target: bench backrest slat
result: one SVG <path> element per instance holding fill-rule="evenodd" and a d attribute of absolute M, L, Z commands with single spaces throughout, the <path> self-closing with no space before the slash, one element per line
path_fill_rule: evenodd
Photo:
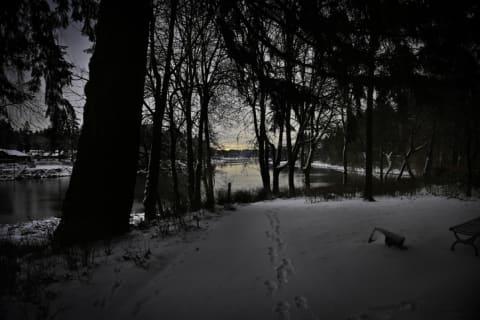
<path fill-rule="evenodd" d="M 451 231 L 458 233 L 470 235 L 480 234 L 480 217 L 468 221 L 450 228 Z"/>

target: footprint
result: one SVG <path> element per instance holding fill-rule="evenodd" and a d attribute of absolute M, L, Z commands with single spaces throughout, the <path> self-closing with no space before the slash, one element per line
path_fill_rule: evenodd
<path fill-rule="evenodd" d="M 281 320 L 289 320 L 290 318 L 290 305 L 288 302 L 284 301 L 281 301 L 277 303 L 274 309 L 274 310 L 278 315 L 278 319 Z"/>
<path fill-rule="evenodd" d="M 276 268 L 276 275 L 279 285 L 282 286 L 286 285 L 288 282 L 288 274 L 287 270 L 282 266 L 284 265 L 280 265 L 280 266 Z"/>
<path fill-rule="evenodd" d="M 350 316 L 346 319 L 349 320 L 367 320 L 371 319 L 367 314 L 363 313 L 360 314 L 351 316 Z"/>
<path fill-rule="evenodd" d="M 266 285 L 267 289 L 267 294 L 268 296 L 272 296 L 274 292 L 278 289 L 278 286 L 276 282 L 268 280 L 263 283 Z"/>
<path fill-rule="evenodd" d="M 278 237 L 280 234 L 280 227 L 281 226 L 277 225 L 275 227 L 275 232 Z"/>
<path fill-rule="evenodd" d="M 280 237 L 276 237 L 275 240 L 276 243 L 278 248 L 280 249 L 278 250 L 283 250 L 284 248 L 284 243 Z"/>
<path fill-rule="evenodd" d="M 137 316 L 138 314 L 141 310 L 143 306 L 149 299 L 150 298 L 144 298 L 144 299 L 137 301 L 134 306 L 132 313 L 133 316 Z"/>
<path fill-rule="evenodd" d="M 282 265 L 285 270 L 286 270 L 289 275 L 293 275 L 295 272 L 295 270 L 292 262 L 291 259 L 287 258 L 283 258 L 285 259 L 282 259 Z"/>
<path fill-rule="evenodd" d="M 111 290 L 111 294 L 109 295 L 113 296 L 116 290 L 120 287 L 121 283 L 121 281 L 117 280 L 113 283 Z"/>
<path fill-rule="evenodd" d="M 268 247 L 268 253 L 271 263 L 275 263 L 277 261 L 278 255 L 277 250 L 273 247 Z"/>
<path fill-rule="evenodd" d="M 295 304 L 297 308 L 301 310 L 302 316 L 301 320 L 302 319 L 318 320 L 318 318 L 315 314 L 310 308 L 306 297 L 302 296 L 295 296 L 294 299 Z"/>
<path fill-rule="evenodd" d="M 370 310 L 375 311 L 414 311 L 416 306 L 414 302 L 403 301 L 398 304 L 385 305 L 377 306 L 369 308 Z"/>
<path fill-rule="evenodd" d="M 100 308 L 104 308 L 106 304 L 106 297 L 104 296 L 101 298 L 97 299 L 93 302 L 93 306 L 96 307 Z"/>
<path fill-rule="evenodd" d="M 306 298 L 302 296 L 295 296 L 294 299 L 295 305 L 296 303 L 297 308 L 302 309 L 309 309 L 308 302 Z"/>
<path fill-rule="evenodd" d="M 291 260 L 287 258 L 283 258 L 281 264 L 275 268 L 277 281 L 280 286 L 285 286 L 288 282 L 288 277 L 294 274 L 295 270 L 291 261 Z"/>
<path fill-rule="evenodd" d="M 406 311 L 413 311 L 417 308 L 416 307 L 415 303 L 411 302 L 405 302 L 405 301 L 401 303 L 400 306 L 399 310 Z"/>

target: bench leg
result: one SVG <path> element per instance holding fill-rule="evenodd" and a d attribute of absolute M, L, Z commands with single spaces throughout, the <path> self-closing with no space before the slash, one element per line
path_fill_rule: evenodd
<path fill-rule="evenodd" d="M 469 245 L 473 247 L 475 251 L 475 255 L 478 256 L 478 249 L 475 245 L 474 243 L 476 239 L 478 236 L 478 234 L 473 236 L 466 239 L 461 239 L 458 235 L 458 234 L 454 232 L 454 233 L 456 240 L 451 246 L 451 251 L 454 251 L 456 244 L 461 243 L 467 245 Z"/>

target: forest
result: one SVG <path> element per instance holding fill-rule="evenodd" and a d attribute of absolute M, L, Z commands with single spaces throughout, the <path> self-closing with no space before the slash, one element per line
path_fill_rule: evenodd
<path fill-rule="evenodd" d="M 232 207 L 218 205 L 231 200 L 215 190 L 216 156 L 237 153 L 225 151 L 220 137 L 234 129 L 248 131 L 249 154 L 258 166 L 262 188 L 248 199 L 286 201 L 286 208 L 300 199 L 313 199 L 319 192 L 312 183 L 316 162 L 336 165 L 341 173 L 340 196 L 360 194 L 352 205 L 369 216 L 368 203 L 386 202 L 381 192 L 389 182 L 397 187 L 403 184 L 455 186 L 465 199 L 477 199 L 480 180 L 480 7 L 477 1 L 444 2 L 440 1 L 378 0 L 274 0 L 139 0 L 134 2 L 107 0 L 5 0 L 0 6 L 0 148 L 28 151 L 32 149 L 65 150 L 65 160 L 73 161 L 73 169 L 63 201 L 59 225 L 50 237 L 59 245 L 84 244 L 99 240 L 109 241 L 132 231 L 131 217 L 138 172 L 145 174 L 143 203 L 145 226 L 156 226 L 165 221 L 173 221 L 186 231 L 189 227 L 186 217 L 194 217 L 199 226 L 199 212 L 218 212 Z M 73 25 L 91 42 L 88 70 L 78 71 L 67 55 L 67 47 L 58 41 L 59 32 Z M 14 114 L 27 114 L 40 111 L 48 120 L 49 126 L 36 130 L 32 119 L 20 123 Z M 280 225 L 277 215 L 266 210 L 265 215 L 273 230 Z M 274 310 L 286 319 L 289 305 L 279 303 Z M 289 260 L 283 259 L 281 273 L 293 274 Z M 269 202 L 260 202 L 253 210 L 270 206 Z M 78 81 L 85 87 L 79 91 L 71 88 Z M 161 187 L 169 189 L 169 198 L 158 191 Z M 274 292 L 286 280 L 279 276 Z M 305 306 L 301 296 L 296 296 L 295 304 Z M 304 182 L 300 186 L 294 178 L 300 173 Z M 287 177 L 287 188 L 280 186 L 283 175 Z M 76 95 L 78 107 L 67 95 Z M 284 250 L 277 236 L 278 251 Z"/>
<path fill-rule="evenodd" d="M 81 236 L 91 216 L 97 217 L 97 231 L 90 234 L 95 237 L 127 230 L 134 182 L 141 144 L 148 173 L 144 200 L 146 219 L 214 207 L 212 151 L 215 146 L 216 130 L 229 130 L 213 125 L 243 120 L 234 118 L 239 107 L 250 111 L 249 123 L 258 158 L 264 193 L 267 198 L 279 194 L 279 173 L 288 171 L 288 196 L 295 196 L 298 191 L 293 178 L 296 167 L 300 168 L 305 178 L 305 189 L 309 190 L 311 165 L 315 157 L 344 165 L 344 184 L 348 185 L 348 166 L 362 167 L 365 171 L 363 198 L 373 200 L 374 173 L 378 171 L 380 182 L 388 178 L 393 168 L 399 168 L 398 180 L 404 175 L 425 180 L 439 178 L 462 183 L 468 196 L 478 181 L 478 91 L 479 61 L 477 4 L 467 1 L 452 7 L 433 1 L 341 1 L 335 2 L 297 1 L 147 1 L 134 5 L 122 5 L 107 1 L 60 1 L 6 2 L 2 11 L 2 121 L 8 123 L 8 107 L 13 104 L 19 108 L 42 87 L 53 136 L 60 137 L 79 122 L 70 102 L 62 96 L 74 76 L 71 65 L 64 57 L 65 49 L 55 41 L 55 31 L 74 21 L 82 23 L 82 32 L 94 42 L 85 91 L 86 99 L 75 167 L 64 204 L 62 227 Z M 174 197 L 165 203 L 156 193 L 161 161 L 168 161 Z M 178 179 L 178 160 L 186 164 L 187 188 L 179 191 Z M 94 209 L 89 202 L 99 204 Z"/>
<path fill-rule="evenodd" d="M 0 318 L 11 319 L 159 318 L 177 319 L 293 319 L 478 319 L 478 256 L 479 220 L 480 148 L 480 6 L 477 1 L 331 0 L 2 0 L 0 6 L 0 154 L 11 160 L 20 155 L 27 171 L 43 160 L 28 156 L 34 150 L 55 163 L 42 164 L 54 173 L 62 214 L 47 213 L 45 221 L 29 218 L 21 225 L 0 224 Z M 259 189 L 232 191 L 219 189 L 219 162 L 236 160 L 256 167 L 262 185 Z M 30 212 L 37 208 L 21 198 L 18 190 L 23 190 L 39 203 L 46 201 L 41 193 L 42 181 L 0 181 L 0 212 L 17 206 Z M 72 63 L 71 49 L 60 40 L 64 30 L 74 30 L 88 41 L 88 71 Z M 140 189 L 142 193 L 140 212 L 133 210 Z M 329 185 L 334 171 L 339 185 Z M 406 186 L 414 186 L 416 191 L 400 192 Z M 224 141 L 237 133 L 237 142 Z M 383 236 L 386 246 L 374 241 Z M 31 170 L 27 177 L 41 177 Z M 68 183 L 64 195 L 61 181 Z M 0 163 L 1 170 L 11 165 Z"/>

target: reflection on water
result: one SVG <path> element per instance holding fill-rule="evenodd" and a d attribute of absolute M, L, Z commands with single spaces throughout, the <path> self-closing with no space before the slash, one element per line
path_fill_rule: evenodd
<path fill-rule="evenodd" d="M 61 211 L 62 200 L 68 186 L 69 177 L 64 177 L 60 178 L 56 178 L 40 180 L 1 181 L 0 182 L 0 223 L 12 223 L 20 221 L 25 221 L 52 216 L 58 216 Z"/>
<path fill-rule="evenodd" d="M 244 163 L 232 163 L 217 165 L 215 177 L 215 189 L 217 190 L 226 189 L 229 182 L 232 183 L 232 190 L 258 189 L 262 187 L 260 171 L 258 164 L 254 162 L 246 162 Z M 325 181 L 325 176 L 328 175 L 326 171 L 321 172 L 319 171 L 314 171 L 311 175 L 311 187 L 319 187 L 328 185 L 331 183 Z M 280 174 L 279 185 L 280 189 L 288 187 L 288 172 L 285 168 Z M 294 178 L 295 186 L 303 186 L 304 182 L 304 178 L 302 172 L 296 172 Z"/>
<path fill-rule="evenodd" d="M 69 177 L 38 180 L 0 181 L 0 223 L 11 223 L 60 215 L 63 197 L 68 187 Z M 258 164 L 251 162 L 245 163 L 229 163 L 216 166 L 215 185 L 215 190 L 226 189 L 229 182 L 232 182 L 232 190 L 253 189 L 262 188 L 262 183 Z M 337 172 L 325 170 L 314 170 L 311 175 L 312 187 L 318 187 L 341 183 L 341 175 Z M 135 199 L 133 207 L 133 212 L 141 212 L 143 209 L 142 205 L 143 191 L 145 180 L 145 176 L 138 176 L 135 191 Z M 280 175 L 280 188 L 287 188 L 288 184 L 286 170 Z M 303 186 L 303 174 L 298 171 L 295 175 L 295 186 Z M 160 192 L 168 195 L 171 190 L 170 185 L 163 185 Z M 180 187 L 185 188 L 185 179 L 180 179 Z M 161 181 L 168 181 L 167 177 L 162 177 Z"/>

